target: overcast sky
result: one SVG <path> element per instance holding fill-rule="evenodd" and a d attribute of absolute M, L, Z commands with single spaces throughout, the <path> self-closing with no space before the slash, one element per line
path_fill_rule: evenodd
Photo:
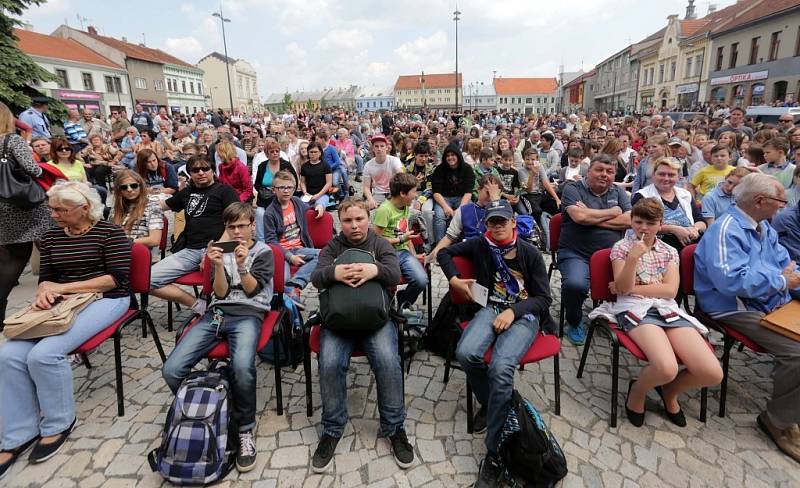
<path fill-rule="evenodd" d="M 224 15 L 232 20 L 226 26 L 229 56 L 248 60 L 258 71 L 261 98 L 275 92 L 319 89 L 352 84 L 392 86 L 399 74 L 454 72 L 455 66 L 454 0 L 224 0 Z M 561 1 L 521 0 L 462 0 L 457 3 L 462 16 L 459 25 L 459 68 L 466 82 L 491 81 L 493 70 L 504 77 L 537 77 L 556 76 L 562 63 L 565 71 L 588 70 L 608 56 L 664 27 L 668 14 L 684 15 L 687 0 L 583 0 Z M 32 23 L 36 32 L 49 33 L 65 22 L 74 27 L 93 24 L 103 34 L 159 48 L 193 64 L 213 50 L 223 52 L 220 22 L 210 14 L 220 7 L 219 1 L 147 0 L 51 0 L 24 13 L 23 19 Z M 709 1 L 697 1 L 698 18 L 707 13 Z M 731 4 L 736 0 L 716 0 L 718 9 Z"/>

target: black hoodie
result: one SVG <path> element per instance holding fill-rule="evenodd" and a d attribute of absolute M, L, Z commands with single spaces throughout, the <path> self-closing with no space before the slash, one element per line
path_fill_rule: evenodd
<path fill-rule="evenodd" d="M 464 161 L 462 153 L 455 144 L 450 144 L 443 150 L 441 163 L 434 170 L 431 177 L 432 190 L 434 194 L 438 193 L 445 197 L 462 197 L 468 193 L 472 193 L 475 177 L 473 169 Z M 446 158 L 449 153 L 455 154 L 458 160 L 458 164 L 455 168 L 451 168 L 446 162 Z"/>

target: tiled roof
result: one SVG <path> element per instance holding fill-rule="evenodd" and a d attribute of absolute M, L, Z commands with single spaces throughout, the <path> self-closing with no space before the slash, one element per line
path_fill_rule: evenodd
<path fill-rule="evenodd" d="M 207 58 L 211 57 L 212 58 L 218 59 L 220 61 L 224 63 L 227 58 L 228 64 L 234 64 L 237 60 L 233 58 L 227 57 L 220 53 L 215 51 L 205 56 L 198 61 L 198 64 Z"/>
<path fill-rule="evenodd" d="M 119 69 L 123 68 L 92 50 L 71 39 L 66 39 L 19 29 L 13 29 L 19 40 L 18 45 L 19 49 L 29 55 L 80 62 Z"/>
<path fill-rule="evenodd" d="M 455 73 L 443 74 L 430 74 L 426 73 L 424 76 L 426 89 L 441 88 L 450 88 L 455 87 L 457 83 L 460 87 L 463 83 L 462 73 L 458 73 L 458 82 L 456 82 L 456 77 Z M 403 75 L 398 77 L 394 87 L 395 90 L 412 89 L 421 89 L 420 74 L 413 75 Z"/>
<path fill-rule="evenodd" d="M 533 94 L 538 93 L 551 93 L 555 91 L 558 85 L 556 78 L 495 78 L 494 84 L 497 95 Z"/>
<path fill-rule="evenodd" d="M 700 19 L 684 20 L 679 20 L 680 34 L 682 38 L 691 36 L 698 31 L 704 27 L 710 20 L 708 16 Z"/>
<path fill-rule="evenodd" d="M 131 43 L 111 37 L 104 36 L 87 32 L 83 33 L 124 53 L 127 57 L 162 64 L 171 64 L 196 69 L 196 67 L 158 49 L 151 48 Z"/>
<path fill-rule="evenodd" d="M 731 12 L 735 13 L 732 18 L 715 29 L 711 34 L 718 34 L 727 31 L 772 15 L 778 14 L 784 11 L 795 8 L 800 7 L 800 0 L 755 0 L 749 4 L 749 8 L 741 8 L 740 4 L 738 3 L 719 12 L 724 12 L 735 7 L 739 6 L 740 8 Z"/>

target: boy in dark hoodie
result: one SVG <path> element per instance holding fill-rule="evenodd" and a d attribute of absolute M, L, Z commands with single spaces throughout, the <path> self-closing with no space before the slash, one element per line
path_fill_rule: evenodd
<path fill-rule="evenodd" d="M 435 245 L 445 234 L 448 221 L 459 207 L 471 201 L 475 178 L 473 170 L 464 160 L 461 152 L 456 145 L 450 144 L 444 150 L 441 163 L 435 169 L 431 177 L 434 205 L 434 215 L 433 228 Z"/>

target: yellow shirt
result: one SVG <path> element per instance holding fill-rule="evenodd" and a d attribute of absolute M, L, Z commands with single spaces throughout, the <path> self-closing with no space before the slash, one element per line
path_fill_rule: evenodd
<path fill-rule="evenodd" d="M 80 160 L 76 160 L 71 164 L 61 164 L 51 160 L 49 163 L 55 166 L 62 171 L 67 178 L 71 181 L 87 182 L 87 178 L 83 164 Z"/>
<path fill-rule="evenodd" d="M 714 189 L 735 167 L 728 165 L 722 170 L 716 169 L 713 165 L 709 165 L 698 171 L 692 179 L 691 184 L 696 188 L 697 192 L 701 196 Z"/>

